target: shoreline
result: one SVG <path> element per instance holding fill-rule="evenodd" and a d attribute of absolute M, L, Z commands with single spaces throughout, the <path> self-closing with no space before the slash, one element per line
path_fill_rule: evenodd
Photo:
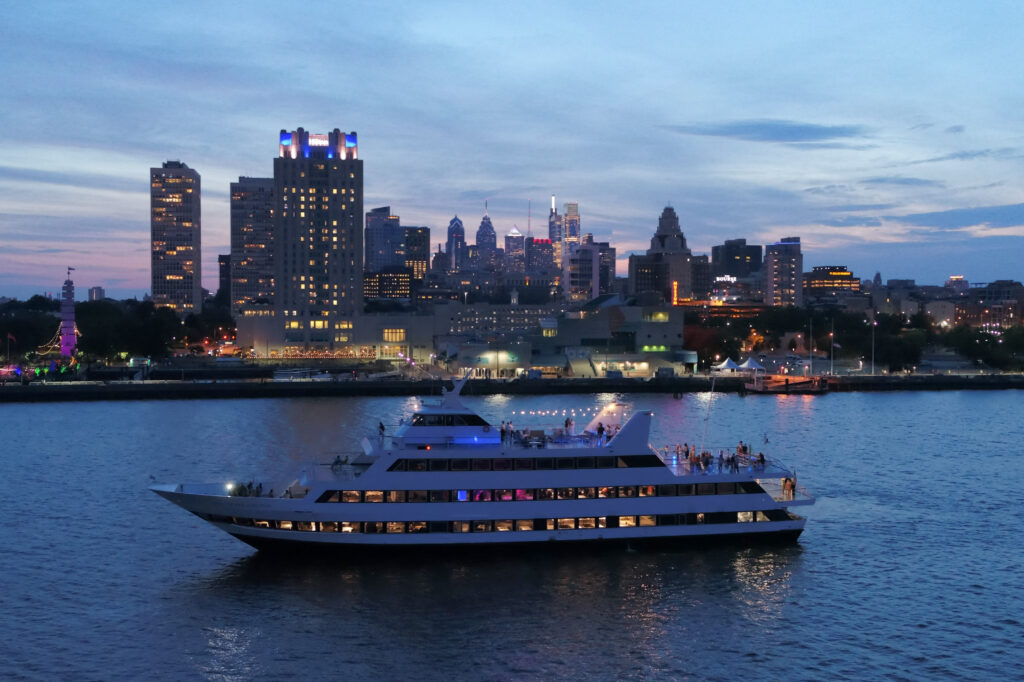
<path fill-rule="evenodd" d="M 421 396 L 440 395 L 441 388 L 451 385 L 447 380 L 388 380 L 308 381 L 277 382 L 264 380 L 213 379 L 209 380 L 154 380 L 115 382 L 33 382 L 29 385 L 9 384 L 0 387 L 0 403 L 129 400 L 233 399 L 252 398 L 366 396 Z M 676 394 L 706 392 L 712 389 L 712 378 L 706 376 L 653 379 L 624 378 L 522 379 L 513 381 L 478 379 L 468 381 L 464 391 L 465 395 L 509 394 L 514 395 L 621 393 L 659 393 Z M 992 390 L 1024 389 L 1024 374 L 920 375 L 901 375 L 828 377 L 829 392 L 876 391 Z M 713 377 L 713 390 L 722 393 L 745 393 L 743 377 Z"/>

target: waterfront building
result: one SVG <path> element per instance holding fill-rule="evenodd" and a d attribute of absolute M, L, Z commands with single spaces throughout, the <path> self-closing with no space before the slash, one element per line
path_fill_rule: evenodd
<path fill-rule="evenodd" d="M 201 258 L 201 186 L 199 173 L 179 161 L 167 161 L 159 168 L 150 168 L 151 191 L 150 204 L 151 228 L 151 273 L 152 299 L 155 305 L 169 307 L 180 316 L 200 312 L 202 307 Z"/>
<path fill-rule="evenodd" d="M 712 266 L 712 275 L 716 277 L 726 275 L 738 278 L 745 278 L 756 272 L 760 271 L 762 264 L 762 245 L 747 245 L 746 239 L 737 239 L 725 240 L 724 244 L 712 246 L 711 260 Z"/>
<path fill-rule="evenodd" d="M 274 178 L 242 177 L 230 184 L 230 245 L 231 280 L 229 288 L 232 314 L 237 317 L 244 315 L 243 308 L 258 301 L 262 305 L 272 302 L 274 293 Z"/>
<path fill-rule="evenodd" d="M 354 319 L 362 310 L 363 202 L 363 167 L 358 155 L 357 135 L 336 130 L 325 134 L 314 134 L 299 128 L 293 131 L 281 130 L 278 157 L 274 159 L 275 201 L 275 244 L 276 284 L 275 309 L 284 334 L 284 353 L 333 352 L 349 343 Z"/>
<path fill-rule="evenodd" d="M 785 306 L 790 305 L 799 307 L 803 305 L 803 285 L 802 278 L 803 262 L 799 237 L 786 237 L 775 243 L 767 246 L 762 270 L 764 282 L 764 303 L 773 306 Z"/>

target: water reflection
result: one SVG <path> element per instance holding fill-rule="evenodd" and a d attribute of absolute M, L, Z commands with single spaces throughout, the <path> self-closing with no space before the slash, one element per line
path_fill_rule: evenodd
<path fill-rule="evenodd" d="M 183 580 L 170 590 L 204 612 L 221 614 L 217 627 L 208 634 L 213 669 L 230 669 L 232 659 L 261 661 L 263 649 L 278 636 L 294 638 L 294 630 L 316 632 L 312 637 L 322 649 L 335 639 L 363 643 L 362 659 L 376 674 L 386 672 L 371 661 L 376 649 L 388 650 L 392 667 L 385 673 L 392 678 L 413 674 L 440 658 L 491 671 L 515 671 L 530 676 L 613 675 L 639 668 L 675 675 L 692 673 L 691 651 L 712 632 L 721 634 L 724 621 L 736 624 L 741 634 L 745 625 L 770 626 L 783 617 L 802 555 L 797 547 L 648 552 L 546 553 L 417 557 L 347 562 L 331 556 L 296 558 L 254 554 L 208 574 Z M 246 626 L 253 613 L 265 613 L 258 631 Z M 396 652 L 393 641 L 409 643 Z"/>

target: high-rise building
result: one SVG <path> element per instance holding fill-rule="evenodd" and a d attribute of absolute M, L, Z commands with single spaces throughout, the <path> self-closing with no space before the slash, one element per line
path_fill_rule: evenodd
<path fill-rule="evenodd" d="M 105 299 L 105 291 L 103 287 L 97 286 L 88 288 L 88 301 L 101 301 Z"/>
<path fill-rule="evenodd" d="M 264 306 L 271 304 L 273 299 L 275 270 L 274 261 L 274 178 L 242 177 L 230 184 L 230 241 L 231 245 L 230 264 L 230 296 L 232 315 L 241 316 L 243 307 L 257 302 Z"/>
<path fill-rule="evenodd" d="M 230 294 L 231 280 L 231 273 L 230 254 L 218 254 L 218 271 L 219 277 L 217 295 L 223 295 L 229 298 Z"/>
<path fill-rule="evenodd" d="M 552 194 L 548 225 L 549 229 L 549 239 L 554 243 L 560 243 L 563 238 L 563 217 L 557 213 L 555 195 Z"/>
<path fill-rule="evenodd" d="M 410 272 L 414 284 L 421 282 L 426 276 L 429 268 L 430 254 L 430 227 L 404 227 L 405 239 L 405 266 Z"/>
<path fill-rule="evenodd" d="M 762 245 L 746 245 L 746 239 L 727 240 L 721 245 L 712 246 L 711 258 L 713 276 L 720 276 L 728 275 L 739 278 L 748 277 L 753 273 L 760 270 L 762 262 Z"/>
<path fill-rule="evenodd" d="M 365 272 L 381 272 L 388 269 L 404 267 L 406 258 L 405 231 L 401 226 L 399 216 L 392 214 L 390 207 L 386 206 L 374 209 L 366 213 L 365 232 L 365 251 L 364 268 Z"/>
<path fill-rule="evenodd" d="M 644 255 L 630 255 L 628 289 L 630 294 L 634 295 L 648 291 L 657 292 L 666 301 L 674 304 L 681 299 L 691 298 L 693 285 L 691 263 L 692 255 L 680 226 L 678 217 L 673 208 L 668 205 L 659 218 L 657 231 L 651 240 L 651 246 Z"/>
<path fill-rule="evenodd" d="M 585 302 L 597 297 L 600 293 L 600 269 L 601 257 L 600 248 L 592 241 L 588 243 L 573 244 L 566 256 L 563 265 L 563 292 L 567 301 L 578 303 Z"/>
<path fill-rule="evenodd" d="M 167 161 L 159 168 L 150 168 L 151 192 L 151 271 L 152 299 L 155 305 L 170 307 L 180 316 L 202 311 L 201 256 L 201 199 L 200 174 L 179 161 Z"/>
<path fill-rule="evenodd" d="M 578 240 L 581 235 L 581 222 L 578 202 L 568 202 L 565 206 L 563 221 L 563 237 L 567 239 L 575 238 Z"/>
<path fill-rule="evenodd" d="M 497 240 L 496 233 L 489 215 L 485 213 L 476 234 L 476 243 L 480 268 L 483 269 L 492 269 L 496 266 Z"/>
<path fill-rule="evenodd" d="M 325 134 L 314 134 L 299 128 L 294 131 L 280 131 L 279 156 L 274 160 L 275 201 L 274 233 L 275 279 L 275 309 L 284 333 L 284 352 L 330 351 L 351 343 L 354 319 L 362 310 L 363 262 L 363 168 L 358 156 L 357 135 L 336 130 Z"/>
<path fill-rule="evenodd" d="M 525 273 L 532 277 L 543 277 L 548 278 L 554 275 L 554 259 L 553 244 L 550 239 L 538 239 L 527 237 L 524 241 L 525 263 Z"/>
<path fill-rule="evenodd" d="M 799 307 L 803 305 L 802 256 L 799 237 L 786 237 L 776 243 L 767 246 L 762 270 L 764 282 L 764 303 L 773 306 L 784 306 L 791 305 Z"/>
<path fill-rule="evenodd" d="M 810 273 L 804 273 L 803 278 L 804 293 L 805 299 L 827 299 L 860 292 L 860 282 L 846 266 L 815 266 Z"/>
<path fill-rule="evenodd" d="M 465 229 L 462 221 L 455 215 L 449 224 L 447 231 L 446 252 L 448 259 L 448 272 L 457 272 L 464 266 L 466 258 L 466 252 Z"/>
<path fill-rule="evenodd" d="M 515 225 L 505 237 L 505 253 L 506 269 L 511 271 L 520 272 L 524 272 L 526 267 L 525 258 L 525 238 Z"/>

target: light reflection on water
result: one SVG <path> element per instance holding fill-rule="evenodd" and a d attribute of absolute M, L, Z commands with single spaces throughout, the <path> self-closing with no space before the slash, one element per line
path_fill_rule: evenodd
<path fill-rule="evenodd" d="M 702 551 L 541 554 L 467 559 L 423 558 L 350 564 L 336 560 L 286 561 L 264 557 L 145 490 L 150 481 L 246 479 L 291 473 L 296 465 L 326 453 L 353 451 L 379 420 L 393 426 L 416 405 L 411 398 L 257 400 L 3 406 L 10 423 L 31 426 L 9 430 L 0 464 L 4 591 L 0 592 L 0 675 L 32 679 L 145 677 L 160 669 L 165 677 L 231 679 L 332 676 L 449 678 L 455 673 L 476 678 L 732 678 L 752 673 L 762 678 L 1001 677 L 1016 664 L 1009 654 L 1022 638 L 1024 580 L 1018 566 L 1024 431 L 1017 392 L 780 396 L 601 394 L 596 403 L 619 401 L 655 412 L 652 443 L 697 442 L 706 427 L 709 448 L 731 448 L 741 439 L 797 468 L 819 504 L 797 510 L 810 518 L 799 545 L 777 548 L 725 548 Z M 547 411 L 591 404 L 579 396 L 487 397 L 466 399 L 495 424 L 517 410 Z"/>

